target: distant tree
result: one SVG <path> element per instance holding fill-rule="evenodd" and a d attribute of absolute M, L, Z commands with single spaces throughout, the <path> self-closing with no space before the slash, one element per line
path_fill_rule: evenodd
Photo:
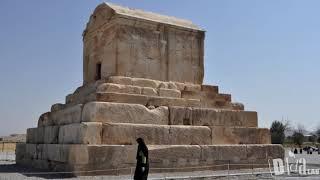
<path fill-rule="evenodd" d="M 293 140 L 294 143 L 300 146 L 303 144 L 304 140 L 304 136 L 301 132 L 297 131 L 295 131 L 292 136 Z"/>
<path fill-rule="evenodd" d="M 319 144 L 320 142 L 320 125 L 316 131 L 317 141 Z"/>
<path fill-rule="evenodd" d="M 314 134 L 310 134 L 312 135 L 308 137 L 308 141 L 314 143 L 316 142 L 317 138 L 318 137 Z"/>
<path fill-rule="evenodd" d="M 320 136 L 320 128 L 319 126 L 315 133 L 319 138 Z"/>
<path fill-rule="evenodd" d="M 276 120 L 276 121 L 273 122 L 270 128 L 271 138 L 272 145 L 273 144 L 283 144 L 283 143 L 285 139 L 285 132 L 286 128 L 285 124 L 281 122 Z"/>

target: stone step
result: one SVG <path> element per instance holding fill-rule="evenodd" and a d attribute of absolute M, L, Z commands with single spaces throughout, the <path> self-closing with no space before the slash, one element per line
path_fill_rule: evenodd
<path fill-rule="evenodd" d="M 103 124 L 103 131 L 102 138 L 103 136 L 102 144 L 136 144 L 136 139 L 140 137 L 144 139 L 147 144 L 167 145 L 193 145 L 197 144 L 200 145 L 210 144 L 212 143 L 211 136 L 211 132 L 210 128 L 203 126 L 190 126 L 168 125 L 161 125 L 139 124 L 115 123 L 113 124 Z"/>
<path fill-rule="evenodd" d="M 192 103 L 192 106 L 226 109 L 244 110 L 243 105 L 239 106 L 235 106 L 231 101 L 231 94 L 223 94 L 219 93 L 217 86 L 205 85 L 192 84 L 188 83 L 168 82 L 154 80 L 150 79 L 140 78 L 134 78 L 118 76 L 113 76 L 108 79 L 98 81 L 94 83 L 91 83 L 77 89 L 74 93 L 67 96 L 66 99 L 66 103 L 72 105 L 79 104 L 83 104 L 89 101 L 96 99 L 96 93 L 119 93 L 136 95 L 140 95 L 160 97 L 180 98 L 189 100 L 196 99 L 200 102 L 195 103 L 197 104 Z M 55 107 L 65 107 L 60 103 L 59 106 L 55 105 L 51 109 L 58 109 Z M 136 98 L 138 102 L 142 100 Z M 132 103 L 136 103 L 134 99 Z M 179 105 L 183 105 L 180 102 Z"/>
<path fill-rule="evenodd" d="M 38 127 L 71 124 L 71 123 L 90 122 L 117 123 L 127 123 L 150 124 L 173 125 L 184 125 L 207 126 L 226 126 L 249 127 L 257 127 L 258 123 L 257 113 L 252 111 L 240 111 L 222 110 L 210 108 L 206 108 L 170 106 L 171 107 L 161 106 L 156 108 L 153 106 L 146 107 L 140 104 L 117 103 L 109 102 L 90 102 L 84 105 L 80 104 L 63 109 L 45 113 L 40 116 L 38 123 Z"/>
<path fill-rule="evenodd" d="M 30 143 L 48 144 L 52 143 L 67 144 L 135 144 L 136 139 L 140 137 L 144 138 L 147 144 L 166 145 L 173 145 L 214 144 L 270 144 L 270 135 L 268 129 L 258 128 L 229 127 L 219 126 L 195 126 L 173 125 L 136 124 L 126 123 L 107 123 L 85 122 L 59 126 L 50 126 L 35 128 L 29 128 L 27 131 L 27 142 Z"/>
<path fill-rule="evenodd" d="M 230 127 L 228 126 L 247 127 L 258 127 L 258 117 L 257 112 L 251 111 L 240 111 L 222 110 L 210 108 L 196 108 L 198 107 L 190 108 L 186 107 L 170 106 L 169 109 L 170 120 L 169 124 L 174 125 L 184 125 L 207 126 L 225 126 Z"/>
<path fill-rule="evenodd" d="M 33 144 L 17 143 L 16 154 L 16 163 L 20 165 L 26 165 L 44 169 L 49 169 L 52 171 L 81 171 L 100 170 L 103 174 L 130 173 L 130 168 L 134 168 L 136 164 L 136 157 L 137 145 L 79 145 L 71 144 L 67 145 L 57 144 Z M 285 151 L 281 145 L 147 145 L 149 150 L 149 162 L 150 172 L 157 170 L 157 172 L 179 171 L 192 171 L 197 170 L 189 167 L 197 167 L 203 171 L 203 166 L 213 166 L 209 169 L 216 169 L 225 163 L 225 166 L 221 169 L 228 169 L 228 163 L 230 169 L 249 168 L 263 166 L 268 168 L 268 160 L 279 158 L 283 159 Z M 109 170 L 118 168 L 129 168 L 125 171 L 120 171 L 119 169 L 115 172 Z"/>
<path fill-rule="evenodd" d="M 135 94 L 119 93 L 96 93 L 96 96 L 91 100 L 93 101 L 112 102 L 123 103 L 140 104 L 146 106 L 157 106 L 155 107 L 162 106 L 176 106 L 193 107 L 200 106 L 200 100 L 196 99 L 187 99 L 179 98 L 161 97 L 155 96 L 139 95 Z"/>

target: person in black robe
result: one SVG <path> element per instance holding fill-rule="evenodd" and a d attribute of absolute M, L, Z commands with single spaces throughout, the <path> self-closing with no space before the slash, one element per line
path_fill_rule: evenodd
<path fill-rule="evenodd" d="M 136 140 L 138 144 L 138 148 L 136 158 L 137 162 L 134 176 L 134 180 L 147 180 L 149 170 L 148 153 L 148 149 L 143 139 L 141 138 L 139 138 Z"/>

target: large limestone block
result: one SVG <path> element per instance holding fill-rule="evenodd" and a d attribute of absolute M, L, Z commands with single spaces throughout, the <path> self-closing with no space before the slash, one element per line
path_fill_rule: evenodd
<path fill-rule="evenodd" d="M 50 117 L 50 112 L 45 112 L 47 113 L 42 113 L 44 114 L 40 115 L 38 122 L 38 127 L 49 126 L 55 125 L 54 124 L 51 118 Z"/>
<path fill-rule="evenodd" d="M 89 122 L 82 122 L 84 123 L 80 123 L 65 125 L 60 127 L 59 132 L 59 144 L 101 144 L 102 124 L 103 123 Z"/>
<path fill-rule="evenodd" d="M 201 91 L 201 85 L 197 84 L 193 84 L 187 83 L 186 82 L 184 90 L 187 91 L 193 91 L 197 92 Z"/>
<path fill-rule="evenodd" d="M 219 89 L 218 86 L 206 85 L 201 85 L 201 91 L 211 94 L 218 94 L 219 93 Z"/>
<path fill-rule="evenodd" d="M 196 145 L 153 145 L 149 146 L 148 145 L 149 151 L 149 160 L 151 165 L 156 168 L 157 167 L 167 168 L 174 167 L 192 166 L 196 166 L 200 164 L 201 154 L 201 147 Z"/>
<path fill-rule="evenodd" d="M 116 92 L 120 93 L 137 94 L 141 94 L 141 87 L 129 85 L 125 85 L 110 83 L 103 83 L 97 87 L 97 92 Z"/>
<path fill-rule="evenodd" d="M 136 104 L 147 105 L 148 101 L 148 96 L 142 95 L 131 94 L 121 93 L 97 93 L 96 96 L 96 101 L 109 102 L 126 103 Z"/>
<path fill-rule="evenodd" d="M 79 123 L 81 122 L 81 118 L 82 104 L 78 104 L 78 105 L 71 106 L 62 110 L 51 112 L 49 116 L 54 125 L 62 125 L 74 123 Z"/>
<path fill-rule="evenodd" d="M 211 144 L 211 129 L 207 127 L 199 126 L 170 126 L 169 144 L 178 145 L 200 145 Z"/>
<path fill-rule="evenodd" d="M 40 128 L 28 128 L 27 131 L 26 142 L 29 143 L 39 144 L 44 142 L 44 129 L 46 128 L 42 127 L 38 127 Z"/>
<path fill-rule="evenodd" d="M 41 149 L 40 151 L 38 147 L 40 147 L 39 145 L 35 144 L 26 144 L 26 153 L 25 155 L 26 159 L 39 159 L 37 158 L 41 157 Z"/>
<path fill-rule="evenodd" d="M 215 144 L 270 144 L 270 136 L 269 131 L 268 129 L 256 128 L 248 128 L 232 127 L 212 126 L 211 125 L 212 133 L 212 143 Z"/>
<path fill-rule="evenodd" d="M 136 162 L 136 157 L 137 145 L 130 146 L 126 145 L 95 145 L 61 144 L 45 144 L 42 152 L 43 154 L 42 160 L 46 160 L 53 161 L 70 165 L 86 165 L 86 168 L 91 169 L 97 170 L 106 169 L 111 169 L 125 167 L 134 167 Z"/>
<path fill-rule="evenodd" d="M 136 144 L 134 145 L 88 145 L 89 164 L 91 169 L 112 169 L 119 168 L 134 167 L 136 163 L 136 158 L 137 146 Z"/>
<path fill-rule="evenodd" d="M 132 85 L 137 86 L 144 87 L 148 87 L 156 89 L 160 83 L 160 82 L 155 80 L 142 78 L 132 78 Z"/>
<path fill-rule="evenodd" d="M 112 103 L 108 102 L 92 102 L 85 104 L 82 114 L 82 122 L 87 122 L 120 123 L 127 123 L 150 124 L 161 124 L 165 125 L 168 124 L 168 117 L 169 115 L 168 108 L 163 106 L 150 110 L 144 106 L 139 104 Z"/>
<path fill-rule="evenodd" d="M 102 144 L 136 144 L 136 139 L 140 137 L 144 139 L 146 143 L 151 145 L 154 144 L 159 145 L 163 144 L 180 145 L 186 145 L 207 144 L 211 144 L 211 132 L 210 128 L 206 127 L 192 126 L 174 126 L 162 125 L 140 124 L 114 123 L 116 124 L 103 124 L 103 140 Z"/>
<path fill-rule="evenodd" d="M 165 97 L 181 98 L 181 92 L 179 90 L 171 89 L 160 88 L 159 91 L 159 95 Z"/>
<path fill-rule="evenodd" d="M 196 107 L 200 105 L 200 100 L 196 99 L 184 99 L 180 98 L 162 97 L 149 97 L 148 100 L 148 105 L 159 106 L 179 106 L 192 107 Z"/>
<path fill-rule="evenodd" d="M 270 159 L 280 158 L 283 159 L 284 157 L 285 152 L 284 148 L 280 145 L 262 144 L 264 145 L 247 145 L 247 159 L 252 162 L 265 160 Z"/>
<path fill-rule="evenodd" d="M 120 76 L 110 76 L 107 81 L 108 82 L 116 84 L 130 85 L 134 84 L 132 82 L 132 78 L 128 77 Z"/>
<path fill-rule="evenodd" d="M 147 87 L 143 87 L 141 93 L 141 94 L 149 96 L 158 96 L 158 93 L 156 89 L 155 88 Z"/>
<path fill-rule="evenodd" d="M 246 160 L 247 158 L 246 145 L 212 145 L 208 146 L 205 145 L 201 146 L 201 154 L 202 160 L 204 160 L 208 162 L 221 161 L 224 163 L 233 162 L 239 162 L 242 160 Z"/>
<path fill-rule="evenodd" d="M 17 163 L 22 160 L 26 158 L 25 156 L 26 152 L 26 143 L 17 143 L 16 146 L 15 153 L 16 157 L 16 161 Z"/>
<path fill-rule="evenodd" d="M 284 159 L 285 157 L 285 150 L 283 146 L 281 145 L 267 144 L 262 145 L 266 148 L 267 154 L 268 159 L 274 159 L 279 158 Z M 248 146 L 250 146 L 249 144 Z"/>
<path fill-rule="evenodd" d="M 174 106 L 171 107 L 169 107 L 170 115 L 170 124 L 175 125 L 189 125 L 204 126 L 202 125 L 209 126 L 229 126 L 250 127 L 257 127 L 258 118 L 256 112 L 248 111 L 241 111 L 219 110 L 211 108 L 189 108 Z"/>
<path fill-rule="evenodd" d="M 72 144 L 73 145 L 65 144 L 45 144 L 43 145 L 42 154 L 42 160 L 47 160 L 54 161 L 62 163 L 75 164 L 88 164 L 89 160 L 88 146 L 84 145 Z"/>
<path fill-rule="evenodd" d="M 176 98 L 164 97 L 150 96 L 133 94 L 119 93 L 97 93 L 96 96 L 96 101 L 109 102 L 125 103 L 136 104 L 140 104 L 145 106 L 149 105 L 156 106 L 185 106 L 189 107 L 200 106 L 200 100 L 196 99 L 188 99 Z"/>
<path fill-rule="evenodd" d="M 169 126 L 160 125 L 140 124 L 133 124 L 118 123 L 114 124 L 104 124 L 103 127 L 103 139 L 102 144 L 122 144 L 129 145 L 136 144 L 136 139 L 140 137 L 144 139 L 147 145 L 148 144 L 169 144 Z"/>
<path fill-rule="evenodd" d="M 194 108 L 192 112 L 192 116 L 193 124 L 195 125 L 199 125 L 220 126 L 232 126 L 251 127 L 257 127 L 257 114 L 256 112 L 244 111 L 239 111 L 221 110 L 209 109 Z"/>
<path fill-rule="evenodd" d="M 69 94 L 66 98 L 66 104 L 71 105 L 81 104 L 83 102 L 87 99 L 87 96 L 95 92 L 98 86 L 102 83 L 104 83 L 104 80 L 99 80 L 94 82 L 86 84 L 77 88 L 73 94 Z"/>
<path fill-rule="evenodd" d="M 55 105 L 54 103 L 51 107 L 51 112 L 56 111 L 58 111 L 64 109 L 66 105 L 65 104 L 57 103 Z"/>
<path fill-rule="evenodd" d="M 193 125 L 192 118 L 192 108 L 190 107 L 184 107 L 172 106 L 170 107 L 169 108 L 169 124 L 172 125 Z"/>
<path fill-rule="evenodd" d="M 26 159 L 33 160 L 42 158 L 42 156 L 43 144 L 32 144 L 26 143 L 28 144 L 18 146 L 16 147 L 18 150 L 15 151 L 19 153 L 16 158 L 18 158 L 20 160 Z M 20 147 L 22 149 L 19 149 Z"/>
<path fill-rule="evenodd" d="M 44 127 L 44 143 L 47 144 L 54 144 L 58 143 L 59 130 L 59 126 L 48 126 Z"/>

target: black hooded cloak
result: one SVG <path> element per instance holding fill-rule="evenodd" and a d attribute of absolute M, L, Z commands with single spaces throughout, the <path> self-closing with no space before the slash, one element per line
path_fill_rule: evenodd
<path fill-rule="evenodd" d="M 139 138 L 137 139 L 138 147 L 136 158 L 137 162 L 134 176 L 134 180 L 147 180 L 149 170 L 148 153 L 148 149 L 143 139 L 141 138 Z"/>

